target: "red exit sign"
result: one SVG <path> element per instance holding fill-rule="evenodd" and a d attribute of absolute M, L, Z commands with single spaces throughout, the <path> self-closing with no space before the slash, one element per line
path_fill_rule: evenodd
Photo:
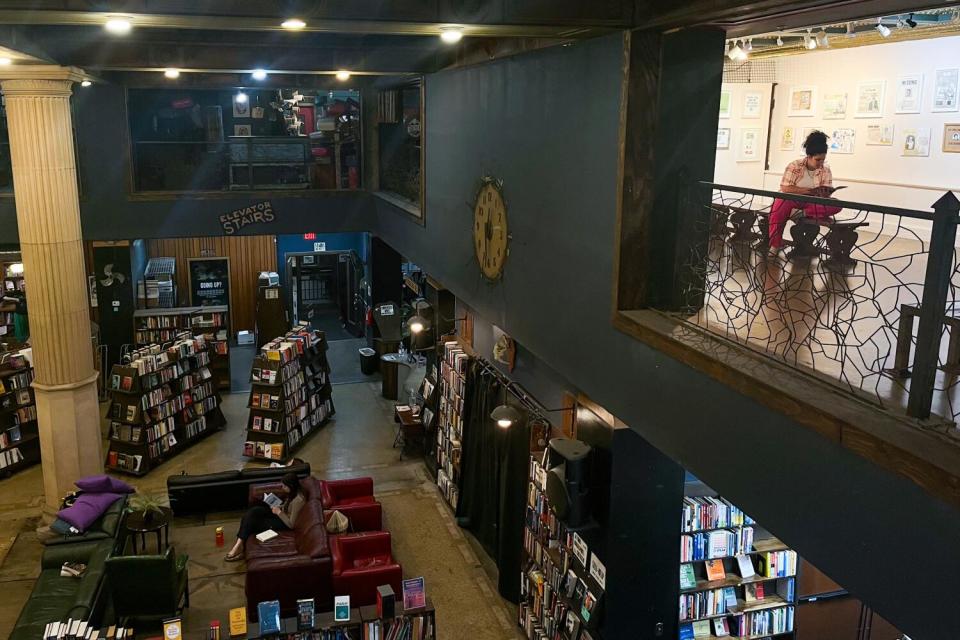
<path fill-rule="evenodd" d="M 304 233 L 303 236 L 304 240 L 308 240 L 311 241 L 316 239 L 316 233 Z"/>

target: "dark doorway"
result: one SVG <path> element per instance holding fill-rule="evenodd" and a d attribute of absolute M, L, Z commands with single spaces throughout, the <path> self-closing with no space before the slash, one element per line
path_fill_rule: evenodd
<path fill-rule="evenodd" d="M 359 285 L 364 273 L 363 264 L 355 251 L 342 251 L 286 254 L 286 280 L 289 284 L 288 303 L 293 324 L 303 321 L 309 322 L 312 328 L 324 331 L 329 341 L 344 340 L 363 336 L 364 307 Z"/>

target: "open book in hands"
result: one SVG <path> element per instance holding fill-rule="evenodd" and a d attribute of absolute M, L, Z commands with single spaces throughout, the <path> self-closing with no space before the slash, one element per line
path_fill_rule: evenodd
<path fill-rule="evenodd" d="M 840 189 L 847 188 L 844 186 L 830 187 L 826 186 L 823 186 L 812 189 L 810 196 L 811 195 L 818 197 L 831 197 L 834 192 Z"/>
<path fill-rule="evenodd" d="M 263 497 L 263 501 L 272 508 L 275 507 L 280 507 L 283 503 L 282 499 L 272 493 L 266 493 Z"/>

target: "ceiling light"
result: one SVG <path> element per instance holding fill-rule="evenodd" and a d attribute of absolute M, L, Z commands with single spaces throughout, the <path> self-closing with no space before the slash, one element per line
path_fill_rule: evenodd
<path fill-rule="evenodd" d="M 820 47 L 824 47 L 824 48 L 829 46 L 829 42 L 828 35 L 822 27 L 820 33 L 816 37 L 817 43 Z"/>
<path fill-rule="evenodd" d="M 169 79 L 177 79 L 180 75 L 180 71 L 175 68 L 168 68 L 164 70 L 164 76 Z"/>
<path fill-rule="evenodd" d="M 442 41 L 448 44 L 456 44 L 462 39 L 463 35 L 462 29 L 455 27 L 449 27 L 441 29 L 440 37 Z"/>
<path fill-rule="evenodd" d="M 777 46 L 779 47 L 783 46 L 783 40 L 781 36 L 779 34 L 776 41 Z"/>
<path fill-rule="evenodd" d="M 852 38 L 856 35 L 854 26 L 852 22 L 848 22 L 847 24 L 846 22 L 846 35 L 848 38 Z"/>
<path fill-rule="evenodd" d="M 811 34 L 809 28 L 804 36 L 804 45 L 807 50 L 813 50 L 817 48 L 817 42 L 815 38 Z"/>
<path fill-rule="evenodd" d="M 7 66 L 12 64 L 12 62 L 11 58 L 7 57 L 0 57 L 0 66 Z"/>
<path fill-rule="evenodd" d="M 515 408 L 505 404 L 496 407 L 489 416 L 496 421 L 497 425 L 502 428 L 508 428 L 522 419 L 521 414 Z"/>
<path fill-rule="evenodd" d="M 753 50 L 752 43 L 752 38 L 747 40 L 747 41 L 743 47 L 743 51 L 747 52 L 745 53 L 749 53 Z"/>
<path fill-rule="evenodd" d="M 891 32 L 889 28 L 881 23 L 879 18 L 878 23 L 876 29 L 883 38 L 888 38 Z"/>
<path fill-rule="evenodd" d="M 914 20 L 914 14 L 911 13 L 909 17 L 905 22 L 911 29 L 916 28 L 918 23 Z"/>
<path fill-rule="evenodd" d="M 129 20 L 122 18 L 112 18 L 107 21 L 104 26 L 107 31 L 114 34 L 121 35 L 129 33 L 132 27 L 132 26 Z"/>
<path fill-rule="evenodd" d="M 248 98 L 247 94 L 241 91 L 236 94 L 235 98 L 235 102 L 242 104 L 247 102 Z"/>
<path fill-rule="evenodd" d="M 89 80 L 84 80 L 81 82 L 81 86 L 84 87 L 88 87 L 92 85 L 92 82 Z"/>
<path fill-rule="evenodd" d="M 300 30 L 306 27 L 306 23 L 302 20 L 294 18 L 291 18 L 281 23 L 282 28 L 289 30 Z"/>
<path fill-rule="evenodd" d="M 738 61 L 743 60 L 747 58 L 747 54 L 740 46 L 738 42 L 735 42 L 733 47 L 729 52 L 728 56 L 731 60 Z"/>
<path fill-rule="evenodd" d="M 351 76 L 351 72 L 344 70 L 338 70 L 335 75 L 336 79 L 340 81 L 344 81 L 348 80 Z"/>
<path fill-rule="evenodd" d="M 255 69 L 252 73 L 252 77 L 254 80 L 261 81 L 267 79 L 267 72 L 263 69 Z"/>

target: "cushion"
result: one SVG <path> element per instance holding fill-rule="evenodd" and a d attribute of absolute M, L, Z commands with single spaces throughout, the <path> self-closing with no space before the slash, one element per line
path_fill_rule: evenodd
<path fill-rule="evenodd" d="M 57 516 L 78 529 L 82 532 L 87 530 L 115 501 L 123 497 L 123 494 L 107 493 L 85 493 L 78 497 L 73 505 L 60 511 Z"/>
<path fill-rule="evenodd" d="M 51 530 L 61 535 L 79 535 L 80 532 L 75 529 L 71 524 L 59 518 L 57 518 L 50 526 Z"/>
<path fill-rule="evenodd" d="M 358 505 L 374 504 L 377 499 L 373 496 L 356 496 L 337 500 L 336 505 L 338 507 Z"/>
<path fill-rule="evenodd" d="M 135 489 L 121 480 L 102 474 L 101 475 L 91 476 L 78 480 L 74 483 L 79 489 L 86 492 L 124 494 L 133 493 Z"/>

